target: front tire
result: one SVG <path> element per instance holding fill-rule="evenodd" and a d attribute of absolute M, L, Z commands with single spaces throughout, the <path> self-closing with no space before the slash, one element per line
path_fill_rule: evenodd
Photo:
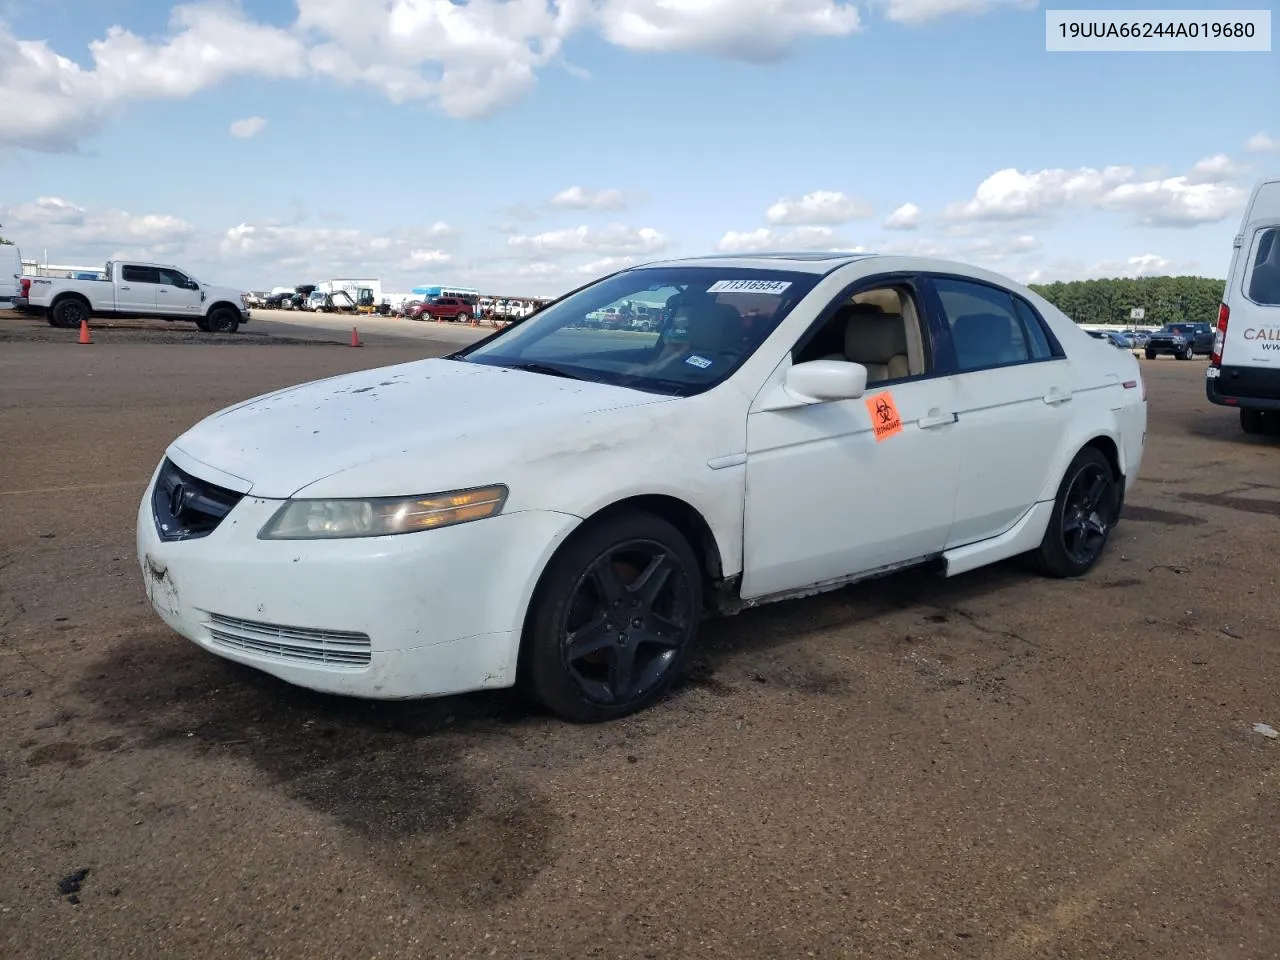
<path fill-rule="evenodd" d="M 1145 359 L 1152 360 L 1157 358 L 1157 354 L 1154 350 L 1149 349 L 1145 350 Z"/>
<path fill-rule="evenodd" d="M 522 685 L 527 693 L 562 718 L 574 722 L 602 722 L 635 713 L 654 703 L 681 673 L 695 641 L 702 610 L 702 574 L 696 554 L 680 531 L 659 517 L 636 510 L 585 526 L 554 558 L 544 574 L 527 621 L 522 648 Z"/>
<path fill-rule="evenodd" d="M 223 307 L 212 310 L 205 319 L 206 327 L 210 332 L 221 333 L 234 333 L 238 330 L 239 320 L 234 311 L 229 308 Z"/>
<path fill-rule="evenodd" d="M 1189 344 L 1184 349 L 1178 359 L 1187 360 L 1193 360 L 1195 355 L 1193 346 Z"/>
<path fill-rule="evenodd" d="M 1120 478 L 1116 477 L 1108 459 L 1096 447 L 1085 447 L 1074 458 L 1061 481 L 1051 518 L 1039 548 L 1030 555 L 1033 566 L 1044 575 L 1056 578 L 1081 577 L 1095 566 L 1103 553 L 1119 514 L 1122 501 Z"/>

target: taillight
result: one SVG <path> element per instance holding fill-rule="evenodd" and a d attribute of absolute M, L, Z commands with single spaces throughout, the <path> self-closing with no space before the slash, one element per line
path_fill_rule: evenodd
<path fill-rule="evenodd" d="M 22 278 L 20 282 L 21 284 L 21 290 L 20 295 L 23 297 L 28 297 L 31 283 L 30 278 Z"/>
<path fill-rule="evenodd" d="M 1221 366 L 1222 355 L 1229 319 L 1229 308 L 1225 303 L 1221 303 L 1219 310 L 1217 328 L 1215 332 L 1210 361 L 1212 366 Z"/>

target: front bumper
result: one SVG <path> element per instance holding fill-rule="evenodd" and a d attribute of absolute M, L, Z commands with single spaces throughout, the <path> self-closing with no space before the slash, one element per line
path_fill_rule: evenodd
<path fill-rule="evenodd" d="M 328 541 L 263 541 L 256 535 L 282 502 L 245 496 L 209 535 L 196 539 L 162 542 L 154 523 L 149 484 L 137 515 L 137 554 L 151 605 L 171 628 L 208 651 L 314 690 L 374 699 L 429 697 L 513 685 L 524 616 L 538 577 L 554 550 L 580 522 L 576 517 L 548 511 L 525 511 L 429 531 L 390 537 Z"/>

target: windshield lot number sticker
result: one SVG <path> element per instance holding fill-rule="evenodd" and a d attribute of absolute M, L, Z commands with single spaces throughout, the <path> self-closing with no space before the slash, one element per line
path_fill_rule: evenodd
<path fill-rule="evenodd" d="M 692 365 L 701 369 L 705 369 L 712 365 L 713 361 L 711 359 L 698 355 L 691 355 L 684 361 L 688 364 Z"/>
<path fill-rule="evenodd" d="M 902 422 L 890 391 L 885 391 L 865 399 L 865 401 L 871 420 L 872 427 L 876 441 L 880 442 L 902 431 Z"/>
<path fill-rule="evenodd" d="M 749 280 L 722 280 L 714 283 L 707 290 L 708 294 L 725 293 L 752 293 L 772 295 L 779 295 L 792 284 L 789 281 Z"/>

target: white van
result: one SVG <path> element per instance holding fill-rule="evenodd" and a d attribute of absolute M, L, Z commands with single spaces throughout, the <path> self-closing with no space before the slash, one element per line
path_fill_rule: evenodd
<path fill-rule="evenodd" d="M 1206 394 L 1212 403 L 1239 408 L 1242 429 L 1247 433 L 1280 434 L 1280 176 L 1263 179 L 1254 187 L 1243 217 L 1240 233 L 1235 237 L 1233 257 L 1220 309 L 1210 365 L 1206 373 Z"/>
<path fill-rule="evenodd" d="M 22 271 L 21 255 L 17 246 L 12 244 L 0 245 L 0 304 L 11 305 L 14 298 L 19 296 Z"/>

